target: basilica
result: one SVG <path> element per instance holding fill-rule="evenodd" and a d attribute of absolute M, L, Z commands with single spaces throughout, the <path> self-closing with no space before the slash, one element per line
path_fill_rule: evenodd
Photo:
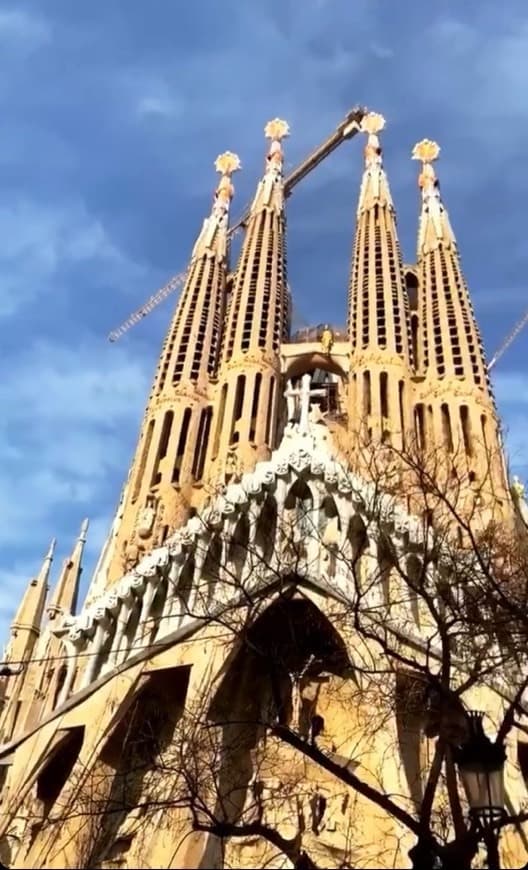
<path fill-rule="evenodd" d="M 237 263 L 230 260 L 230 215 L 239 158 L 228 150 L 215 160 L 219 179 L 211 210 L 198 230 L 181 294 L 161 349 L 129 473 L 84 602 L 77 602 L 88 523 L 84 520 L 70 557 L 55 577 L 52 546 L 17 608 L 0 673 L 0 863 L 10 868 L 433 868 L 520 867 L 528 862 L 528 843 L 523 814 L 528 800 L 528 682 L 521 592 L 528 513 L 521 484 L 509 482 L 488 367 L 436 169 L 440 146 L 425 138 L 413 147 L 420 196 L 416 256 L 405 263 L 399 246 L 395 209 L 382 157 L 383 116 L 364 110 L 353 123 L 365 146 L 347 295 L 343 287 L 343 327 L 328 323 L 292 333 L 283 164 L 289 125 L 278 118 L 267 123 L 265 164 L 247 217 Z"/>

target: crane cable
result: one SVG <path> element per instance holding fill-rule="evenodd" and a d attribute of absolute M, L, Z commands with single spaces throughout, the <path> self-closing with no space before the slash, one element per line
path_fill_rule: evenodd
<path fill-rule="evenodd" d="M 510 346 L 517 336 L 528 322 L 528 309 L 523 316 L 518 322 L 512 331 L 495 354 L 488 365 L 488 372 L 492 369 L 505 352 Z"/>
<path fill-rule="evenodd" d="M 340 123 L 336 129 L 320 146 L 316 148 L 294 169 L 283 179 L 283 188 L 285 199 L 289 196 L 296 185 L 338 147 L 342 142 L 352 138 L 360 129 L 360 123 L 367 110 L 358 106 L 350 111 Z M 176 275 L 166 284 L 153 294 L 140 308 L 135 311 L 119 326 L 108 334 L 108 340 L 115 343 L 129 328 L 138 323 L 160 303 L 183 284 L 189 271 L 185 270 Z M 246 225 L 250 215 L 250 210 L 246 209 L 239 220 L 228 230 L 227 239 L 231 239 Z"/>

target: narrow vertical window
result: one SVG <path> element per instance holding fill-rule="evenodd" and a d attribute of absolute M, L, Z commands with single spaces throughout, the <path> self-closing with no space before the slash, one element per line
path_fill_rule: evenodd
<path fill-rule="evenodd" d="M 166 455 L 173 422 L 174 415 L 173 411 L 167 411 L 164 417 L 155 461 L 152 474 L 151 483 L 152 486 L 160 484 L 162 475 L 160 469 L 160 464 Z"/>
<path fill-rule="evenodd" d="M 270 383 L 266 430 L 266 443 L 271 448 L 273 447 L 274 437 L 274 409 L 275 387 L 276 382 L 274 377 L 272 377 Z"/>
<path fill-rule="evenodd" d="M 212 416 L 212 407 L 207 407 L 201 412 L 194 457 L 192 470 L 193 478 L 197 481 L 201 480 L 203 474 L 211 424 Z"/>
<path fill-rule="evenodd" d="M 427 411 L 427 428 L 429 440 L 431 445 L 435 444 L 435 428 L 433 410 L 432 406 L 428 404 Z"/>
<path fill-rule="evenodd" d="M 412 346 L 414 362 L 416 370 L 419 370 L 421 363 L 419 348 L 419 342 L 418 338 L 419 332 L 419 319 L 417 314 L 413 314 L 411 317 L 411 334 Z"/>
<path fill-rule="evenodd" d="M 402 447 L 405 443 L 405 421 L 404 398 L 404 381 L 400 379 L 398 386 L 399 411 L 400 419 L 401 436 L 402 440 Z"/>
<path fill-rule="evenodd" d="M 239 375 L 237 379 L 231 431 L 230 440 L 230 444 L 235 444 L 239 442 L 240 435 L 237 425 L 241 419 L 243 410 L 246 376 L 244 375 Z"/>
<path fill-rule="evenodd" d="M 485 446 L 487 446 L 488 442 L 488 436 L 487 429 L 488 429 L 486 416 L 483 413 L 481 416 L 481 422 L 483 441 Z"/>
<path fill-rule="evenodd" d="M 250 422 L 249 439 L 250 442 L 254 442 L 256 433 L 256 424 L 259 405 L 259 400 L 262 378 L 262 373 L 256 373 L 254 388 Z"/>
<path fill-rule="evenodd" d="M 371 403 L 370 375 L 368 371 L 363 373 L 363 414 L 365 418 L 370 416 L 372 408 Z"/>
<path fill-rule="evenodd" d="M 227 392 L 227 383 L 222 386 L 219 404 L 218 420 L 216 427 L 214 443 L 213 448 L 212 459 L 215 460 L 219 450 L 221 434 L 223 426 L 225 415 Z"/>
<path fill-rule="evenodd" d="M 186 445 L 191 416 L 191 408 L 187 407 L 185 410 L 183 417 L 173 470 L 172 477 L 172 483 L 179 483 Z"/>
<path fill-rule="evenodd" d="M 148 456 L 152 440 L 154 425 L 155 420 L 151 420 L 148 425 L 143 443 L 140 462 L 136 472 L 132 497 L 132 503 L 134 503 L 138 498 L 145 471 Z"/>
<path fill-rule="evenodd" d="M 442 429 L 444 444 L 448 451 L 452 453 L 454 449 L 450 416 L 448 405 L 444 402 L 441 406 Z"/>
<path fill-rule="evenodd" d="M 419 449 L 424 450 L 426 446 L 425 421 L 424 408 L 424 404 L 420 403 L 415 406 L 415 419 L 416 435 Z"/>
<path fill-rule="evenodd" d="M 386 372 L 381 372 L 380 377 L 380 401 L 381 415 L 384 419 L 389 417 L 388 390 L 388 376 Z"/>
<path fill-rule="evenodd" d="M 460 408 L 460 416 L 463 438 L 466 453 L 470 458 L 473 454 L 470 423 L 468 407 L 463 404 Z"/>

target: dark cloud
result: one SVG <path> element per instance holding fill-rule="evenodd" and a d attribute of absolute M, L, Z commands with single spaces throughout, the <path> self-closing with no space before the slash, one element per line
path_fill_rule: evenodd
<path fill-rule="evenodd" d="M 114 349 L 105 345 L 105 334 L 172 274 L 184 268 L 197 229 L 210 204 L 216 154 L 227 147 L 240 153 L 244 169 L 236 179 L 235 213 L 249 201 L 263 164 L 263 124 L 277 114 L 292 124 L 286 162 L 293 165 L 328 134 L 350 106 L 362 102 L 386 115 L 385 153 L 406 260 L 414 258 L 418 197 L 410 149 L 419 137 L 437 138 L 443 147 L 439 172 L 487 347 L 493 352 L 525 305 L 525 143 L 528 132 L 528 24 L 524 1 L 511 0 L 507 16 L 495 1 L 431 4 L 385 0 L 249 0 L 198 0 L 194 2 L 114 0 L 90 4 L 61 0 L 0 2 L 0 233 L 0 339 L 2 343 L 4 424 L 0 428 L 0 457 L 3 461 L 2 576 L 17 595 L 26 573 L 33 571 L 52 533 L 66 549 L 85 513 L 94 517 L 93 551 L 102 538 L 128 466 L 146 388 L 175 299 L 166 303 Z M 299 187 L 289 204 L 289 272 L 300 319 L 343 321 L 362 149 L 355 141 L 344 146 Z M 522 430 L 527 408 L 518 395 L 516 370 L 523 369 L 528 336 L 520 338 L 497 369 L 497 393 L 509 427 L 514 463 L 524 466 Z M 52 415 L 40 396 L 52 394 Z M 34 390 L 27 388 L 33 371 L 38 375 Z M 55 448 L 66 439 L 62 462 Z"/>

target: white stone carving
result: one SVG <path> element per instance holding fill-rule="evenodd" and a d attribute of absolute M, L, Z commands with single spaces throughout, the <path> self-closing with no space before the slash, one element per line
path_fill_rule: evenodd
<path fill-rule="evenodd" d="M 315 426 L 305 433 L 292 426 L 269 461 L 258 463 L 252 473 L 244 475 L 240 483 L 230 485 L 208 505 L 201 514 L 193 517 L 161 546 L 146 554 L 135 567 L 76 616 L 65 618 L 54 631 L 70 650 L 91 650 L 109 636 L 113 639 L 105 670 L 118 665 L 139 646 L 155 595 L 162 583 L 168 588 L 164 611 L 165 616 L 148 637 L 158 640 L 186 623 L 191 624 L 203 616 L 211 601 L 225 603 L 234 594 L 232 580 L 227 593 L 221 588 L 213 590 L 207 602 L 199 589 L 202 566 L 213 537 L 219 534 L 224 544 L 223 565 L 226 557 L 228 543 L 241 515 L 249 509 L 254 526 L 265 500 L 261 494 L 271 493 L 276 501 L 278 514 L 277 542 L 288 522 L 283 502 L 296 481 L 301 475 L 314 495 L 314 515 L 303 536 L 305 562 L 300 567 L 306 576 L 325 583 L 344 594 L 351 588 L 345 565 L 339 568 L 336 580 L 332 579 L 328 552 L 341 548 L 351 518 L 358 513 L 367 530 L 369 553 L 375 553 L 380 529 L 380 512 L 385 530 L 390 529 L 398 556 L 405 556 L 399 543 L 405 531 L 413 545 L 422 543 L 422 525 L 418 519 L 410 516 L 388 495 L 380 495 L 376 487 L 352 473 L 336 459 L 331 444 L 323 439 L 317 431 L 326 427 Z M 318 526 L 318 506 L 327 493 L 334 498 L 339 516 L 320 530 Z M 266 572 L 253 570 L 259 554 L 254 550 L 259 544 L 253 539 L 246 558 L 252 560 L 252 576 L 256 584 L 266 581 Z M 130 638 L 129 621 L 140 612 L 140 622 Z M 99 673 L 95 665 L 90 672 L 90 680 L 96 679 Z M 242 564 L 240 570 L 242 579 L 250 566 Z M 194 571 L 190 569 L 189 558 L 194 558 Z M 322 546 L 321 531 L 327 546 Z M 125 635 L 129 640 L 123 648 Z"/>

